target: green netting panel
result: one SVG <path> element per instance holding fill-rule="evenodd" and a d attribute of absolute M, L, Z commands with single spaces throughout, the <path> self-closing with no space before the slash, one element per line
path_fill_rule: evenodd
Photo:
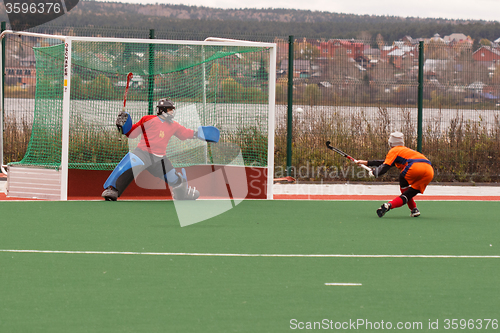
<path fill-rule="evenodd" d="M 130 113 L 134 122 L 148 114 L 155 114 L 157 101 L 161 98 L 170 97 L 177 106 L 175 120 L 186 127 L 194 129 L 201 125 L 215 125 L 221 130 L 221 143 L 230 143 L 240 147 L 245 165 L 267 166 L 268 96 L 268 72 L 269 50 L 265 48 L 247 47 L 125 43 L 73 41 L 72 48 L 69 160 L 69 168 L 97 170 L 112 170 L 125 154 L 137 145 L 138 139 L 130 140 L 120 136 L 115 126 L 116 115 L 122 110 L 127 74 L 133 72 L 127 99 L 126 111 Z M 60 166 L 64 45 L 36 49 L 37 73 L 37 89 L 33 133 L 26 157 L 19 163 L 55 167 Z M 180 140 L 172 136 L 167 153 L 175 167 L 228 161 L 221 149 L 199 140 Z M 230 149 L 228 156 L 234 155 L 234 149 Z"/>
<path fill-rule="evenodd" d="M 31 136 L 27 151 L 22 161 L 11 164 L 34 165 L 55 168 L 59 167 L 61 163 L 61 156 L 62 112 L 63 86 L 63 59 L 64 45 L 60 44 L 52 47 L 34 48 L 34 53 L 36 61 L 36 80 L 35 111 Z"/>

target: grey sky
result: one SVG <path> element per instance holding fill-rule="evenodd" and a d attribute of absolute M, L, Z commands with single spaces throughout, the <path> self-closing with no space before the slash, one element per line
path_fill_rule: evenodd
<path fill-rule="evenodd" d="M 435 18 L 462 19 L 480 19 L 490 21 L 500 21 L 500 0 L 476 0 L 472 1 L 458 0 L 358 0 L 351 1 L 347 0 L 315 0 L 310 2 L 302 0 L 242 0 L 238 1 L 230 0 L 171 0 L 167 1 L 163 0 L 107 0 L 112 1 L 128 3 L 162 3 L 179 4 L 223 8 L 287 8 L 353 14 L 386 15 L 408 17 Z"/>

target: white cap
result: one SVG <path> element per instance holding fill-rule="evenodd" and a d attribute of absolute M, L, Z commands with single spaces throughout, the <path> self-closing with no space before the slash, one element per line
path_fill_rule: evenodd
<path fill-rule="evenodd" d="M 400 132 L 397 131 L 390 134 L 390 137 L 388 141 L 390 146 L 393 147 L 400 146 L 404 146 L 404 134 Z"/>

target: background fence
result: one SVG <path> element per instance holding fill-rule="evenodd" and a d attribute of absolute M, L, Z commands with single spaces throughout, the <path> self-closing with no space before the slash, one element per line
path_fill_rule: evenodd
<path fill-rule="evenodd" d="M 326 141 L 358 158 L 369 159 L 383 159 L 388 149 L 387 140 L 390 132 L 398 130 L 405 134 L 407 146 L 417 149 L 418 143 L 419 72 L 422 79 L 421 151 L 431 160 L 436 171 L 435 181 L 454 181 L 497 182 L 500 178 L 500 50 L 497 45 L 484 45 L 474 51 L 472 41 L 467 39 L 435 36 L 424 40 L 407 39 L 390 43 L 372 40 L 321 39 L 294 37 L 292 59 L 289 55 L 289 36 L 270 36 L 240 35 L 194 32 L 177 32 L 105 28 L 90 28 L 43 26 L 31 31 L 52 34 L 105 37 L 151 38 L 187 40 L 202 40 L 210 36 L 278 43 L 276 98 L 275 176 L 279 177 L 288 174 L 303 181 L 341 181 L 365 178 L 366 174 L 341 157 L 333 154 L 324 147 Z M 8 52 L 4 72 L 4 163 L 21 160 L 30 137 L 35 82 L 34 58 L 31 52 L 34 42 L 25 37 L 22 41 L 6 40 Z M 419 68 L 419 42 L 423 44 L 423 54 Z M 291 110 L 291 127 L 287 124 Z M 397 174 L 390 173 L 389 179 Z"/>

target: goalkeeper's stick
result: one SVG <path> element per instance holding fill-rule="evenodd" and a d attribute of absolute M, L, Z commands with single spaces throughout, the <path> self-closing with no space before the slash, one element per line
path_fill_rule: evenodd
<path fill-rule="evenodd" d="M 124 96 L 124 100 L 123 105 L 122 112 L 125 112 L 126 107 L 127 97 L 130 82 L 133 76 L 133 73 L 129 72 L 127 76 L 126 86 Z M 121 134 L 123 134 L 123 130 L 120 126 L 119 132 L 120 132 L 119 140 L 121 141 Z"/>
<path fill-rule="evenodd" d="M 129 72 L 127 76 L 126 86 L 124 95 L 124 99 L 122 112 L 125 112 L 127 97 L 130 82 L 133 76 L 133 73 Z"/>
<path fill-rule="evenodd" d="M 327 141 L 326 144 L 327 148 L 347 158 L 355 163 L 359 162 L 358 161 L 346 153 L 339 149 L 332 146 L 330 141 Z M 365 165 L 361 164 L 362 165 L 358 165 L 368 171 L 371 174 L 369 175 L 373 175 L 373 172 L 371 168 Z"/>

